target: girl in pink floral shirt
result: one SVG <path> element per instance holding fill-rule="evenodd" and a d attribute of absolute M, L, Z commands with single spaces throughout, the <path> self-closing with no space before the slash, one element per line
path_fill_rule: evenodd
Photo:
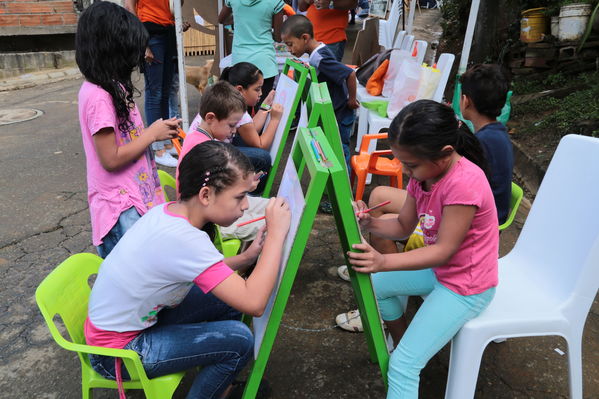
<path fill-rule="evenodd" d="M 92 228 L 92 240 L 101 257 L 106 257 L 128 228 L 152 207 L 165 201 L 159 181 L 153 156 L 149 148 L 150 144 L 156 141 L 169 139 L 175 136 L 179 121 L 175 118 L 155 121 L 149 128 L 145 129 L 138 109 L 133 100 L 134 87 L 130 77 L 134 69 L 143 65 L 143 58 L 148 39 L 148 33 L 139 20 L 125 9 L 110 2 L 100 2 L 91 6 L 79 19 L 76 38 L 76 61 L 85 79 L 80 90 L 78 99 L 79 115 L 83 144 L 86 155 L 88 197 Z"/>

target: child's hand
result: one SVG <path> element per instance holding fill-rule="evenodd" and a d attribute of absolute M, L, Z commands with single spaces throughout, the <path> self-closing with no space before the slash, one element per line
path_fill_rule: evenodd
<path fill-rule="evenodd" d="M 168 140 L 177 137 L 179 124 L 181 120 L 176 118 L 172 118 L 167 120 L 159 119 L 150 125 L 146 130 L 146 134 L 152 134 L 155 141 Z"/>
<path fill-rule="evenodd" d="M 349 99 L 347 105 L 350 109 L 355 109 L 359 108 L 360 104 L 358 100 L 354 98 L 355 99 Z"/>
<path fill-rule="evenodd" d="M 249 264 L 254 263 L 257 259 L 261 252 L 263 247 L 266 230 L 266 225 L 263 225 L 259 230 L 255 238 L 250 246 L 243 252 L 247 257 Z"/>
<path fill-rule="evenodd" d="M 270 199 L 266 209 L 266 223 L 268 234 L 276 236 L 286 236 L 289 229 L 290 223 L 291 213 L 288 205 L 283 197 L 274 197 Z"/>
<path fill-rule="evenodd" d="M 261 171 L 256 173 L 255 172 L 253 183 L 252 181 L 252 185 L 250 188 L 250 192 L 253 192 L 258 186 L 261 180 L 266 174 L 265 172 Z"/>
<path fill-rule="evenodd" d="M 361 229 L 367 230 L 371 223 L 373 219 L 369 213 L 363 212 L 368 209 L 367 205 L 364 201 L 360 200 L 355 203 L 356 215 Z"/>
<path fill-rule="evenodd" d="M 349 262 L 353 267 L 356 272 L 365 273 L 375 273 L 384 270 L 385 257 L 364 240 L 361 244 L 354 244 L 352 248 L 363 251 L 360 253 L 348 251 L 347 254 L 349 258 Z"/>
<path fill-rule="evenodd" d="M 276 92 L 275 90 L 271 90 L 264 100 L 263 103 L 263 104 L 272 105 Z"/>
<path fill-rule="evenodd" d="M 282 116 L 283 110 L 283 106 L 280 104 L 273 104 L 271 110 L 270 109 L 271 119 L 277 120 L 280 120 Z"/>

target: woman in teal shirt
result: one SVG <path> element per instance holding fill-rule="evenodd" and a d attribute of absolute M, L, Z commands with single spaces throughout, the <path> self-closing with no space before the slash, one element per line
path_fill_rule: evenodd
<path fill-rule="evenodd" d="M 283 14 L 282 10 L 285 3 L 281 0 L 225 0 L 225 4 L 219 15 L 219 23 L 224 23 L 232 12 L 234 23 L 234 30 L 232 54 L 232 65 L 242 61 L 251 63 L 257 66 L 263 74 L 264 82 L 262 89 L 262 97 L 257 104 L 261 104 L 264 98 L 271 90 L 274 84 L 275 77 L 278 73 L 278 69 L 275 55 L 274 40 L 280 41 L 280 27 L 283 21 Z"/>

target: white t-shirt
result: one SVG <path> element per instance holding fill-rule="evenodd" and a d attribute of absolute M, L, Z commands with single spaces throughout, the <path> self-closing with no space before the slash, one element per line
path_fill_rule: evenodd
<path fill-rule="evenodd" d="M 186 218 L 170 213 L 167 208 L 169 204 L 163 204 L 152 209 L 129 229 L 102 264 L 92 290 L 89 302 L 88 318 L 95 328 L 106 331 L 122 332 L 146 329 L 156 323 L 158 312 L 165 307 L 174 307 L 184 299 L 194 283 L 205 292 L 209 292 L 233 272 L 223 261 L 223 255 L 214 247 L 207 233 L 192 226 Z"/>
<path fill-rule="evenodd" d="M 243 125 L 253 122 L 253 120 L 249 113 L 246 110 L 242 116 L 242 117 L 238 123 L 237 122 L 236 128 L 238 128 Z M 202 121 L 201 117 L 198 113 L 191 123 L 189 128 L 189 132 L 192 132 L 196 130 L 200 125 Z"/>

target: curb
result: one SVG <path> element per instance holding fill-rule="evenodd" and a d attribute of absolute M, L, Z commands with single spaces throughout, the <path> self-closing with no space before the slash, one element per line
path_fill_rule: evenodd
<path fill-rule="evenodd" d="M 514 173 L 523 183 L 525 187 L 524 188 L 530 192 L 534 197 L 537 193 L 540 185 L 547 170 L 539 166 L 523 149 L 521 145 L 512 140 L 511 141 L 513 146 L 514 162 Z"/>
<path fill-rule="evenodd" d="M 63 80 L 80 78 L 82 75 L 77 67 L 38 72 L 24 74 L 17 77 L 0 81 L 0 92 L 10 91 L 15 90 L 32 87 L 45 84 L 58 82 Z"/>

